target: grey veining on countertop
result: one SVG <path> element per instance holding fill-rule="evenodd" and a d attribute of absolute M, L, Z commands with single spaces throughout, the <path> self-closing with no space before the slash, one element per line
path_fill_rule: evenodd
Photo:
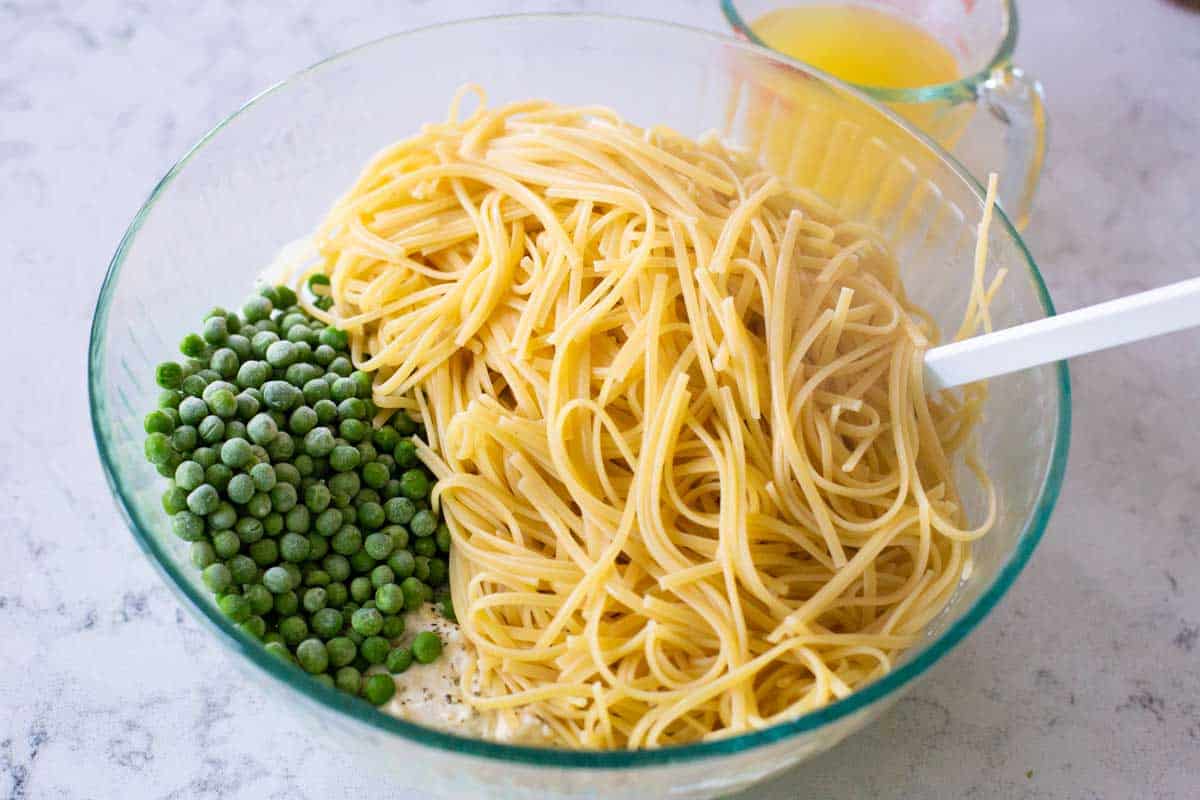
<path fill-rule="evenodd" d="M 180 605 L 138 551 L 116 511 L 100 474 L 87 415 L 85 376 L 87 329 L 104 268 L 125 227 L 155 182 L 198 136 L 253 93 L 321 57 L 387 32 L 448 18 L 526 9 L 626 11 L 722 29 L 716 2 L 403 2 L 289 3 L 19 0 L 0 4 L 0 266 L 9 322 L 0 338 L 0 627 L 0 798 L 290 798 L 395 796 L 392 790 L 294 735 L 290 713 L 268 702 Z M 1186 334 L 1082 359 L 1074 366 L 1075 430 L 1068 478 L 1050 531 L 1031 564 L 995 613 L 879 724 L 747 797 L 1195 798 L 1200 754 L 1200 455 L 1200 335 Z M 1028 240 L 1060 307 L 1069 308 L 1176 280 L 1199 272 L 1200 15 L 1168 0 L 1104 4 L 1078 0 L 1026 0 L 1018 61 L 1047 84 L 1052 124 L 1051 152 Z"/>

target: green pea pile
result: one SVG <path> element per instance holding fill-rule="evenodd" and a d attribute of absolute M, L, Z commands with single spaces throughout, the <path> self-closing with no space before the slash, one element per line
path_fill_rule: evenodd
<path fill-rule="evenodd" d="M 379 705 L 388 702 L 396 689 L 391 674 L 437 659 L 442 642 L 431 631 L 418 633 L 407 648 L 398 644 L 406 631 L 404 615 L 435 599 L 446 617 L 454 618 L 446 587 L 450 534 L 429 505 L 432 477 L 418 461 L 414 437 L 424 436 L 420 426 L 402 411 L 375 428 L 370 376 L 351 367 L 347 333 L 317 321 L 301 309 L 290 287 L 266 287 L 237 313 L 215 308 L 204 318 L 202 332 L 185 335 L 180 345 L 183 361 L 158 364 L 154 378 L 162 389 L 157 408 L 145 417 L 145 456 L 170 482 L 161 500 L 176 535 L 191 545 L 191 558 L 225 614 L 275 654 L 298 665 L 321 681 Z"/>

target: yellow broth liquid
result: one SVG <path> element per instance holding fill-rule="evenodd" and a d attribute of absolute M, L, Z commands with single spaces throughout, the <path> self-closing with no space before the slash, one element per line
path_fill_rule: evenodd
<path fill-rule="evenodd" d="M 912 89 L 957 81 L 962 75 L 957 61 L 951 51 L 929 32 L 898 16 L 868 7 L 846 3 L 778 8 L 760 17 L 751 24 L 752 31 L 770 48 L 823 70 L 847 82 L 866 87 L 897 89 Z M 945 145 L 951 147 L 970 117 L 970 105 L 951 105 L 942 99 L 921 103 L 891 103 L 892 108 Z"/>

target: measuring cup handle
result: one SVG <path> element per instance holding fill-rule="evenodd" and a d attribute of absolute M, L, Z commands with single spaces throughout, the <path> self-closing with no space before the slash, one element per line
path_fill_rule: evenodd
<path fill-rule="evenodd" d="M 1000 173 L 998 192 L 1001 205 L 1018 229 L 1023 229 L 1029 221 L 1033 199 L 1043 164 L 1046 146 L 1047 129 L 1043 89 L 1040 83 L 1019 68 L 1010 64 L 997 68 L 977 89 L 978 105 L 1003 127 L 1005 157 Z"/>

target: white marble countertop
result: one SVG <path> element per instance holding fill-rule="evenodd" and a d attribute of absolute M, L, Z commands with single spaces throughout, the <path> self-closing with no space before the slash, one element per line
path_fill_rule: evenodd
<path fill-rule="evenodd" d="M 443 19 L 527 8 L 633 11 L 722 28 L 716 0 L 658 2 L 305 2 L 289 3 L 21 0 L 0 4 L 0 266 L 10 319 L 0 340 L 0 420 L 0 798 L 312 798 L 397 796 L 392 788 L 292 736 L 291 718 L 263 698 L 176 600 L 137 550 L 116 511 L 100 472 L 87 416 L 84 361 L 90 315 L 107 263 L 128 221 L 159 177 L 198 136 L 254 92 L 321 57 L 387 32 Z M 995 613 L 877 725 L 751 795 L 758 798 L 1195 798 L 1200 750 L 1200 505 L 1200 334 L 1185 334 L 1083 359 L 1074 366 L 1075 428 L 1068 478 L 1051 529 L 1031 564 Z M 1099 4 L 1085 0 L 1026 0 L 1018 60 L 1046 83 L 1053 127 L 1048 166 L 1028 240 L 1062 309 L 1184 278 L 1199 266 L 1200 15 L 1170 0 Z"/>

